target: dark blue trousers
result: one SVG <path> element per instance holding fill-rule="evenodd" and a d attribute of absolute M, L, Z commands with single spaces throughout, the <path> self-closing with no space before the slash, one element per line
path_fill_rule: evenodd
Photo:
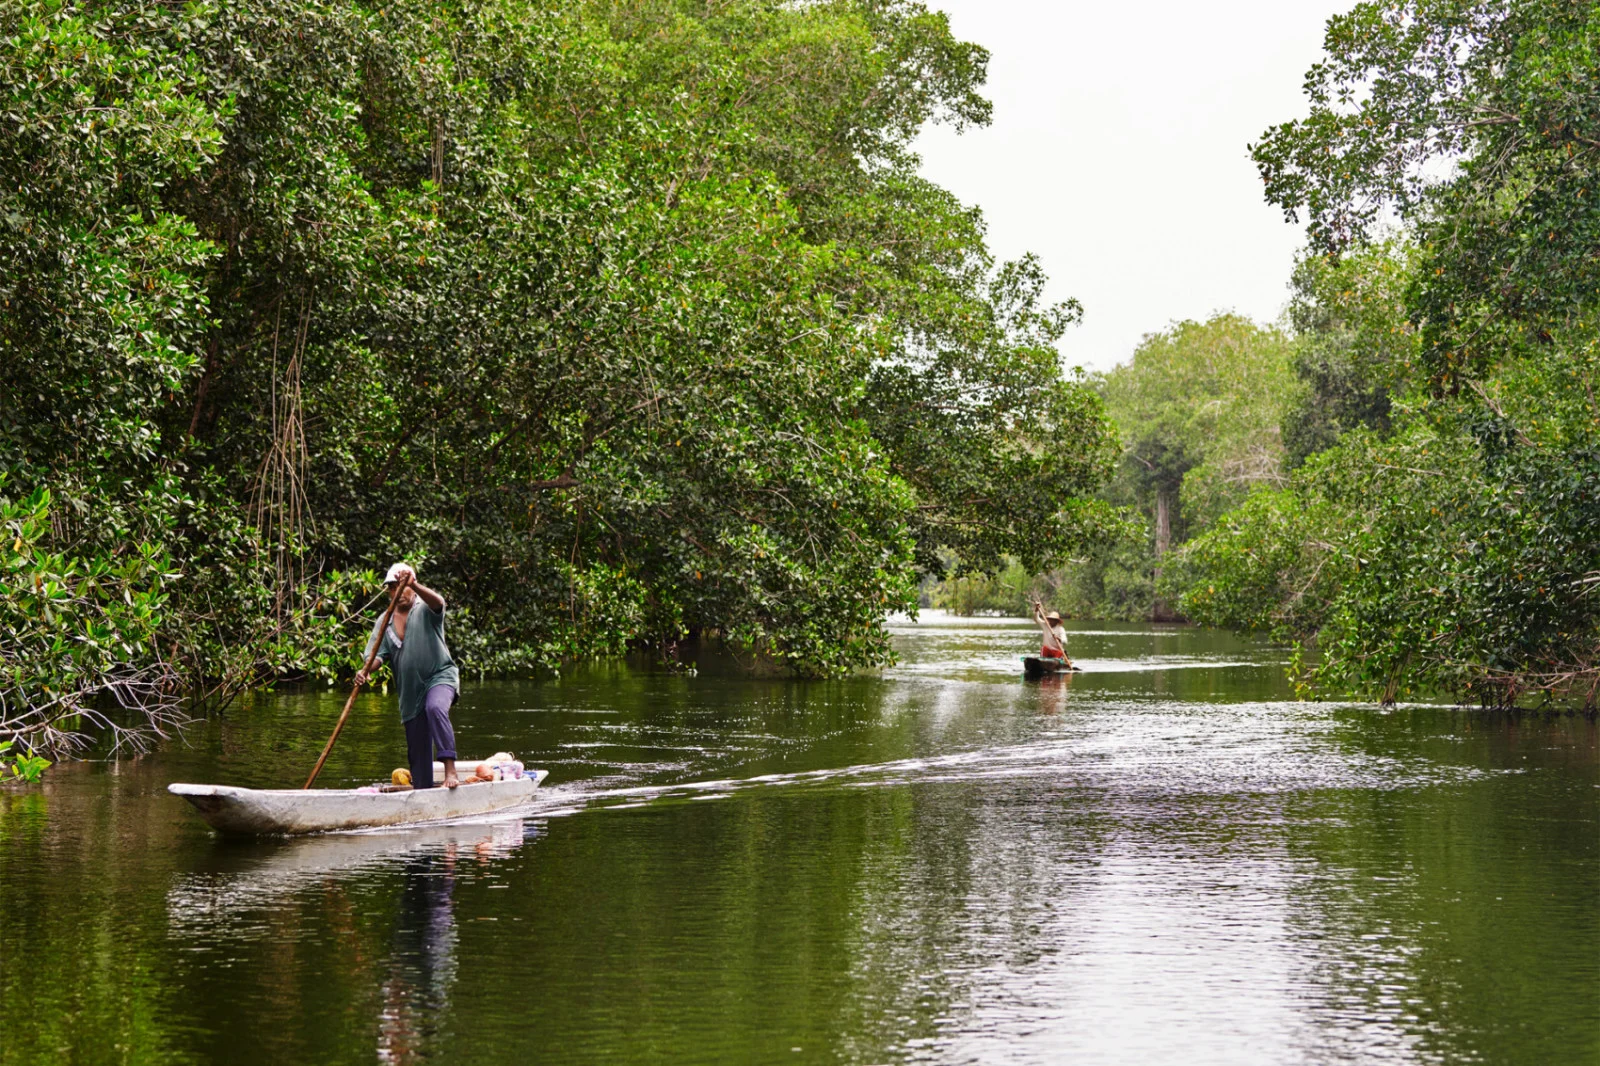
<path fill-rule="evenodd" d="M 434 759 L 455 759 L 457 755 L 449 712 L 458 695 L 454 687 L 441 683 L 427 690 L 423 712 L 403 723 L 406 735 L 408 759 L 413 788 L 434 788 L 432 766 Z"/>

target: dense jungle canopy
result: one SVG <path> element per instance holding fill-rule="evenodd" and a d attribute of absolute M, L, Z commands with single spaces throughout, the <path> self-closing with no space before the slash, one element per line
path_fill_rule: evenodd
<path fill-rule="evenodd" d="M 1114 465 L 1117 445 L 1094 390 L 1062 374 L 1054 344 L 1079 309 L 1045 303 L 1036 262 L 994 263 L 977 212 L 919 176 L 910 142 L 927 123 L 984 124 L 986 52 L 952 37 L 944 17 L 906 0 L 361 3 L 354 0 L 237 0 L 228 4 L 20 0 L 0 7 L 0 350 L 1 732 L 67 742 L 40 725 L 117 700 L 151 709 L 181 688 L 350 671 L 376 566 L 405 557 L 453 601 L 452 644 L 470 673 L 533 669 L 711 630 L 802 672 L 828 674 L 886 660 L 885 612 L 914 605 L 918 577 L 953 556 L 978 569 L 1011 555 L 1040 568 L 1093 539 L 1110 512 L 1092 493 Z"/>

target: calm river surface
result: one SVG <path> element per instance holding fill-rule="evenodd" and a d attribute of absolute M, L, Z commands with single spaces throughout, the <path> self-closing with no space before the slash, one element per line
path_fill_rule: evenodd
<path fill-rule="evenodd" d="M 179 779 L 291 788 L 302 782 L 343 701 L 338 690 L 256 697 L 148 758 L 58 767 L 40 789 L 0 792 L 0 1061 L 7 1063 L 807 1063 L 1600 1063 L 1600 764 L 1595 723 L 1580 718 L 1294 703 L 1272 650 L 1199 629 L 1081 625 L 1071 645 L 1085 672 L 1068 680 L 1024 684 L 1016 656 L 1038 642 L 1023 622 L 928 617 L 894 627 L 903 663 L 881 675 L 825 684 L 600 668 L 555 682 L 469 684 L 454 714 L 464 755 L 508 749 L 552 775 L 523 817 L 483 824 L 269 842 L 220 841 L 164 786 Z M 404 761 L 393 698 L 365 697 L 322 777 L 328 786 L 368 783 Z"/>

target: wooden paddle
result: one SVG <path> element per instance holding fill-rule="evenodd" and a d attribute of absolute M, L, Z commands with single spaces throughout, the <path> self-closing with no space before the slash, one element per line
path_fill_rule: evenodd
<path fill-rule="evenodd" d="M 373 641 L 362 673 L 370 673 L 376 661 L 378 651 L 381 647 L 401 592 L 409 583 L 410 577 L 400 578 L 391 594 L 391 600 L 377 630 L 377 639 Z M 357 680 L 330 737 L 303 788 L 310 789 L 323 766 L 348 717 L 362 683 Z"/>

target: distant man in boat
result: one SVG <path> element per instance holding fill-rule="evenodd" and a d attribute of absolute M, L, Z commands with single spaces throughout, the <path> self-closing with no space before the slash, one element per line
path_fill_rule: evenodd
<path fill-rule="evenodd" d="M 1072 665 L 1065 649 L 1066 632 L 1062 624 L 1061 616 L 1055 611 L 1045 612 L 1040 601 L 1035 601 L 1033 607 L 1034 620 L 1040 625 L 1043 632 L 1043 639 L 1040 655 L 1040 659 L 1054 659 L 1062 662 L 1068 666 Z"/>
<path fill-rule="evenodd" d="M 414 570 L 402 562 L 390 567 L 384 582 L 390 587 L 400 586 L 388 631 L 379 634 L 374 626 L 373 641 L 380 641 L 378 658 L 392 666 L 397 685 L 401 717 L 406 737 L 412 788 L 434 788 L 432 768 L 435 756 L 444 766 L 443 786 L 452 790 L 460 785 L 455 766 L 457 754 L 449 712 L 459 693 L 459 671 L 446 645 L 444 632 L 445 602 L 440 594 L 416 581 Z M 355 679 L 364 686 L 369 676 L 364 668 Z"/>

